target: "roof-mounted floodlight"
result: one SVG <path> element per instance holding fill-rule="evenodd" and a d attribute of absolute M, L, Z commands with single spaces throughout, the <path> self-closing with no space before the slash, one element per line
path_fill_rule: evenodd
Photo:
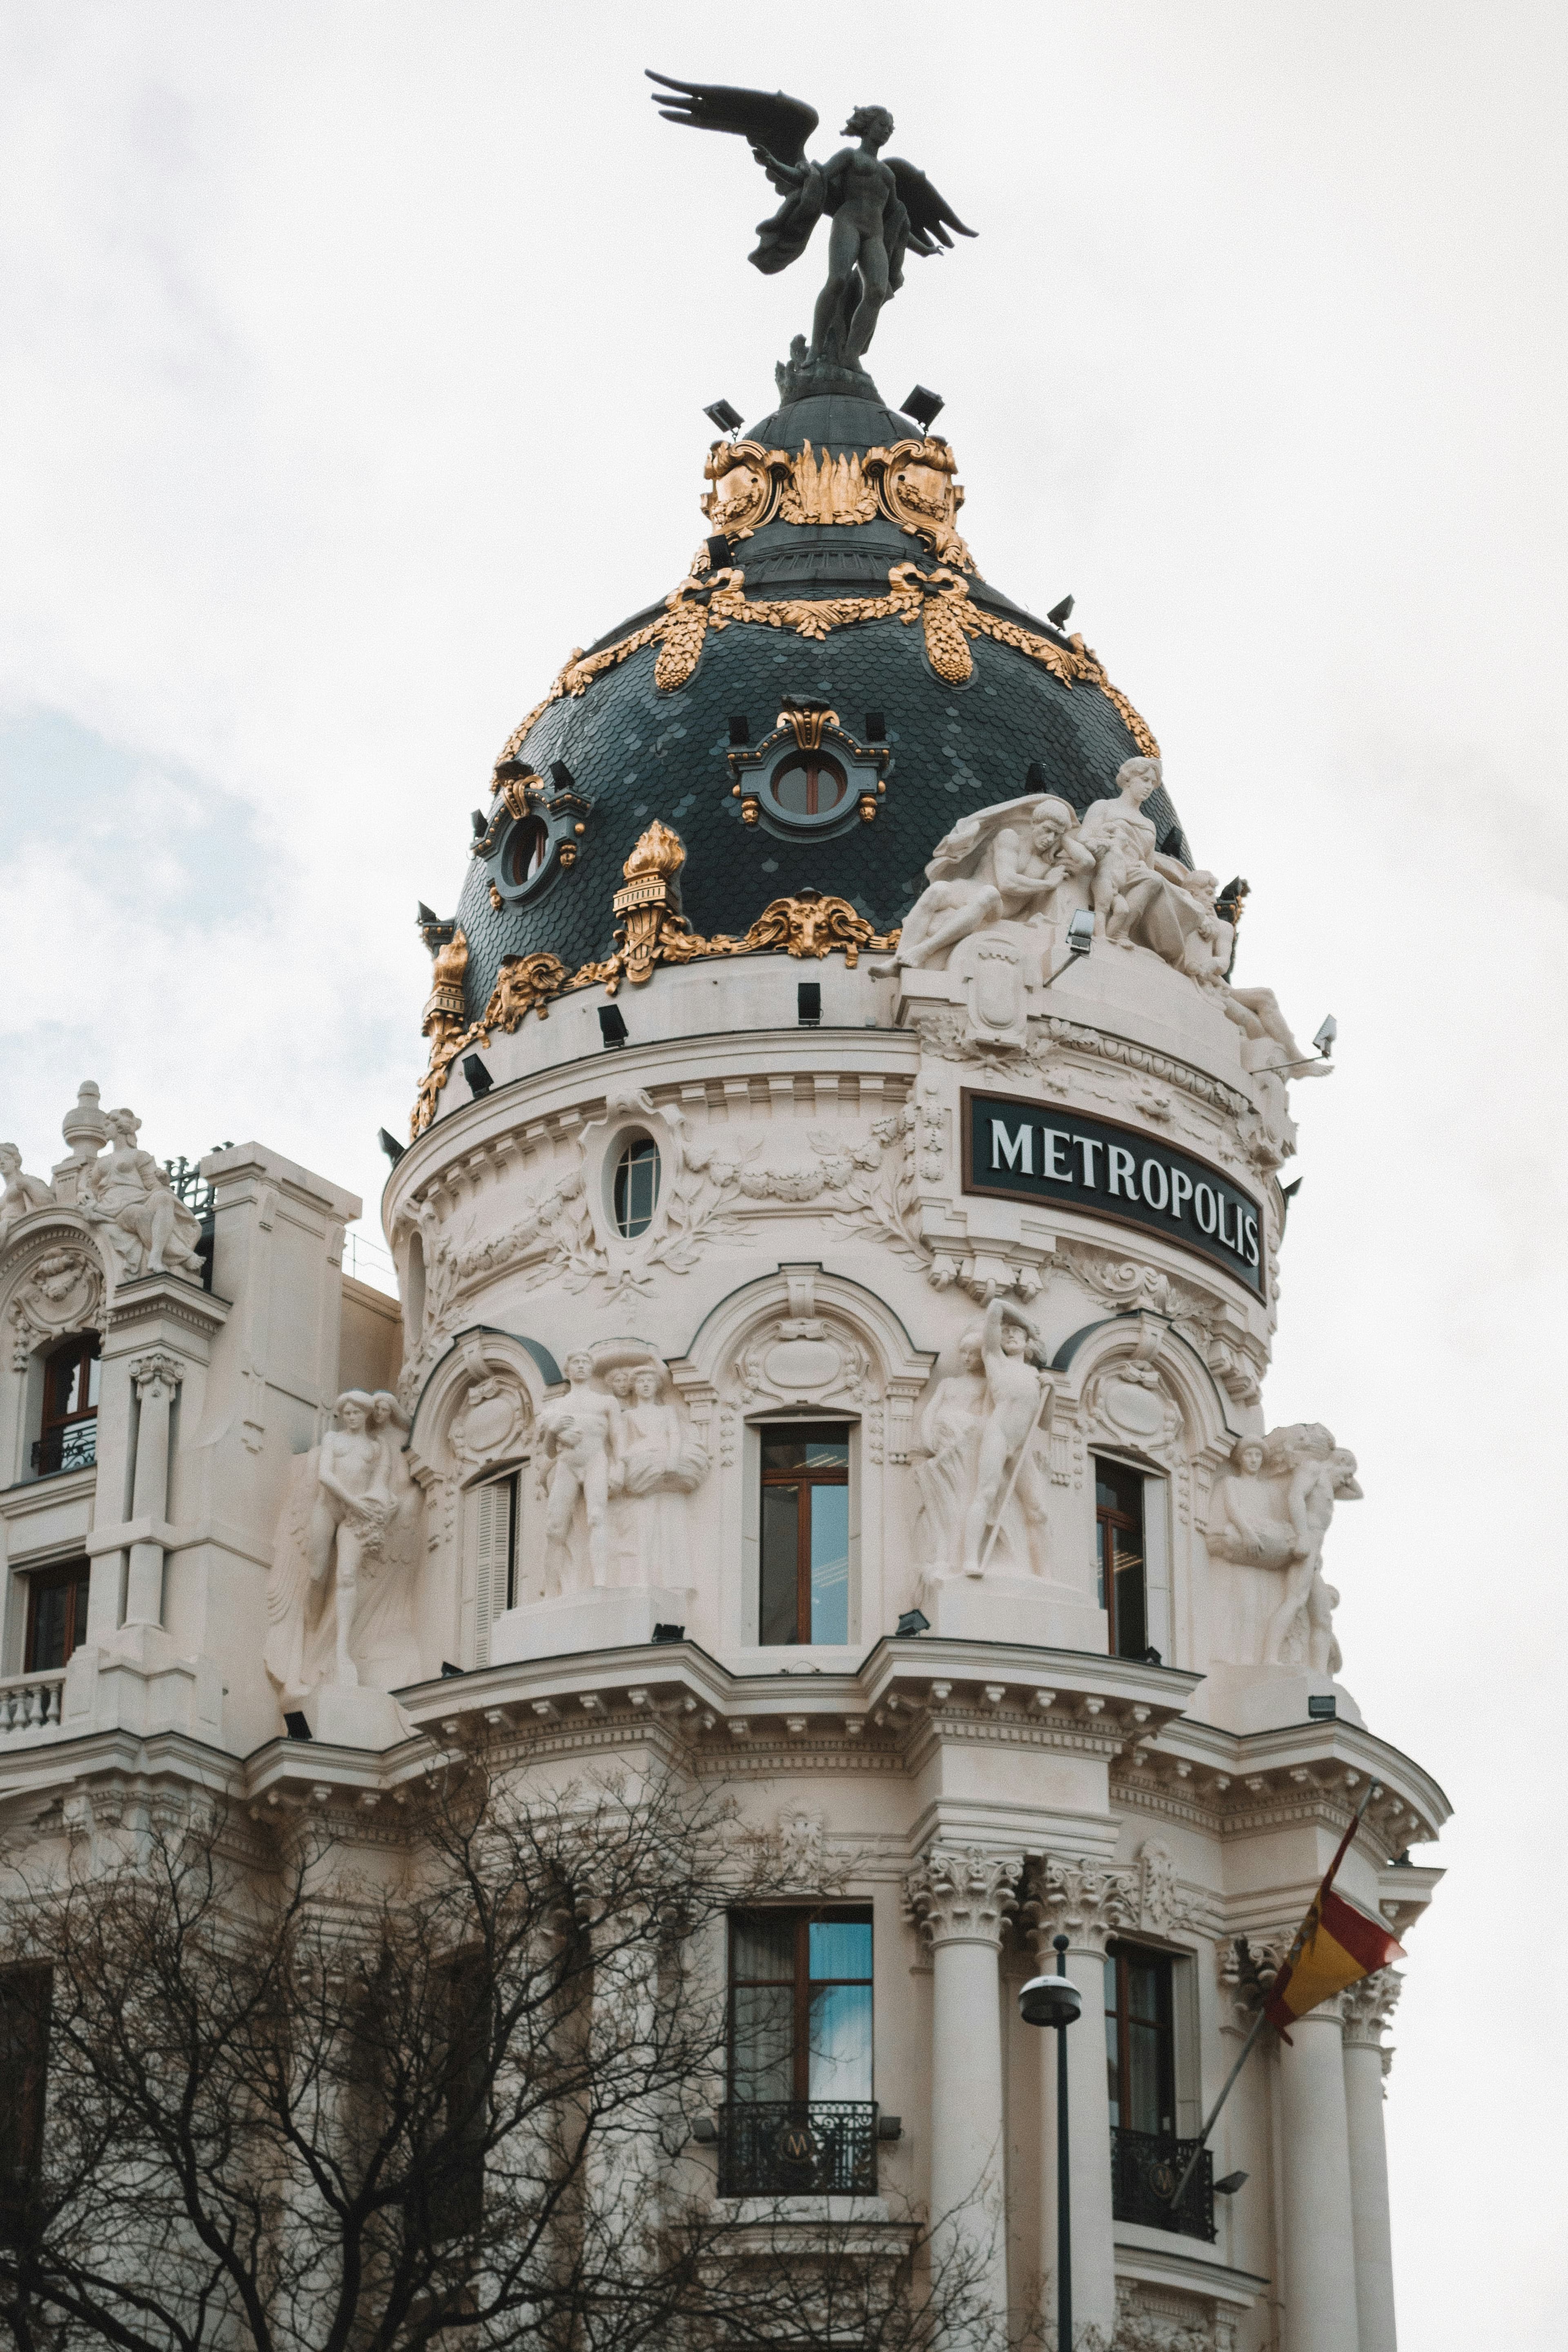
<path fill-rule="evenodd" d="M 720 399 L 705 406 L 703 413 L 721 433 L 737 433 L 743 422 L 742 415 L 725 399 Z"/>
<path fill-rule="evenodd" d="M 598 1008 L 598 1020 L 605 1048 L 616 1048 L 625 1046 L 628 1041 L 629 1034 L 625 1019 L 618 1007 L 611 1003 Z"/>
<path fill-rule="evenodd" d="M 914 1637 L 929 1629 L 929 1619 L 917 1608 L 904 1612 L 898 1619 L 896 1632 L 900 1637 Z"/>
<path fill-rule="evenodd" d="M 1064 630 L 1075 606 L 1075 596 L 1070 593 L 1049 610 L 1047 615 L 1047 623 L 1059 630 Z"/>
<path fill-rule="evenodd" d="M 493 1078 L 483 1061 L 476 1053 L 464 1057 L 461 1066 L 472 1096 L 476 1100 L 487 1095 L 493 1087 Z"/>
<path fill-rule="evenodd" d="M 1287 1075 L 1293 1071 L 1315 1066 L 1331 1060 L 1338 1032 L 1336 1018 L 1331 1013 L 1325 1017 L 1312 1041 L 1316 1053 L 1315 1056 L 1303 1057 L 1285 1065 L 1270 1064 L 1266 1066 L 1273 1075 Z"/>
<path fill-rule="evenodd" d="M 928 431 L 945 404 L 944 397 L 917 383 L 902 405 L 902 413 L 913 419 Z"/>
<path fill-rule="evenodd" d="M 1091 911 L 1081 908 L 1070 917 L 1066 931 L 1067 960 L 1043 982 L 1043 986 L 1049 987 L 1076 961 L 1089 954 L 1093 948 L 1095 933 L 1095 919 Z"/>
<path fill-rule="evenodd" d="M 731 565 L 733 551 L 728 537 L 722 534 L 712 534 L 705 541 L 710 572 L 717 572 L 727 569 Z"/>
<path fill-rule="evenodd" d="M 378 1130 L 378 1143 L 392 1166 L 395 1166 L 404 1155 L 405 1148 L 384 1127 Z"/>
<path fill-rule="evenodd" d="M 1321 1056 L 1326 1059 L 1331 1057 L 1333 1045 L 1337 1038 L 1337 1021 L 1331 1013 L 1327 1015 L 1311 1041 Z"/>
<path fill-rule="evenodd" d="M 1244 2170 L 1237 2170 L 1212 2183 L 1215 2195 L 1229 2196 L 1236 2195 L 1247 2180 L 1250 2176 Z"/>

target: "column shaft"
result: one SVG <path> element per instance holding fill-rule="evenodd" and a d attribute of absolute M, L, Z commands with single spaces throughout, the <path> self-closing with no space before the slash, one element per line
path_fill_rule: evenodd
<path fill-rule="evenodd" d="M 1359 2352 L 1395 2352 L 1396 2339 L 1387 2168 L 1384 2134 L 1383 2052 L 1377 2042 L 1347 2036 L 1343 2053 L 1354 2241 Z"/>
<path fill-rule="evenodd" d="M 1007 2306 L 998 1948 L 995 1940 L 953 1940 L 933 1945 L 934 1975 L 931 2129 L 931 2212 L 940 2244 L 967 2247 L 986 2278 L 984 2304 L 1000 2319 Z"/>
<path fill-rule="evenodd" d="M 1279 2050 L 1282 2120 L 1286 2352 L 1359 2352 L 1355 2245 L 1341 2017 L 1331 2001 L 1291 2024 L 1291 2044 Z"/>

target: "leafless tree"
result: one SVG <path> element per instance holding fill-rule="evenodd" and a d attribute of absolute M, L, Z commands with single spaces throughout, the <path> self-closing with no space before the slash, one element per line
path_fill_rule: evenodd
<path fill-rule="evenodd" d="M 416 2352 L 420 2346 L 538 2347 L 538 2352 L 708 2352 L 854 2344 L 868 2352 L 926 2352 L 958 2312 L 984 2326 L 963 2257 L 935 2266 L 919 2225 L 803 2224 L 800 2205 L 741 2209 L 704 2194 L 680 2157 L 724 2059 L 723 1973 L 708 1964 L 728 1908 L 776 1892 L 768 1850 L 737 1835 L 728 1802 L 668 1770 L 640 1780 L 550 1788 L 468 1757 L 442 1766 L 351 1840 L 305 1816 L 274 1829 L 205 1802 L 146 1796 L 64 1867 L 57 1843 L 12 1855 L 0 1894 L 0 2064 L 16 2108 L 0 2158 L 0 2318 L 18 2351 Z"/>

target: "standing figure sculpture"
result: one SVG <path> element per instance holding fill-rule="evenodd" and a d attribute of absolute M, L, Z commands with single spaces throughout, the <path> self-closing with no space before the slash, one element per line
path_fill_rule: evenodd
<path fill-rule="evenodd" d="M 843 135 L 857 141 L 820 165 L 805 156 L 805 144 L 820 121 L 815 108 L 784 94 L 683 81 L 648 70 L 648 78 L 662 86 L 653 96 L 666 121 L 743 137 L 784 203 L 758 230 L 759 244 L 749 258 L 764 274 L 776 274 L 802 255 L 822 214 L 831 219 L 827 279 L 816 305 L 810 348 L 798 337 L 792 353 L 793 392 L 826 387 L 834 375 L 866 381 L 859 364 L 872 339 L 880 308 L 900 289 L 905 251 L 930 257 L 952 245 L 951 232 L 973 236 L 922 173 L 900 159 L 881 157 L 895 125 L 882 106 L 858 107 L 849 117 Z"/>
<path fill-rule="evenodd" d="M 1016 1489 L 1027 1518 L 1037 1522 L 1044 1517 L 1044 1504 L 1034 1493 L 1035 1475 L 1027 1456 L 1048 1387 L 1026 1357 L 1031 1342 L 1039 1339 L 1035 1327 L 1003 1297 L 988 1303 L 981 1332 L 981 1351 L 987 1380 L 988 1411 L 981 1430 L 973 1489 L 963 1528 L 963 1573 L 975 1579 L 983 1575 L 1005 1506 Z"/>
<path fill-rule="evenodd" d="M 413 1580 L 417 1568 L 422 1496 L 410 1476 L 403 1450 L 406 1421 L 390 1392 L 343 1391 L 333 1407 L 334 1427 L 294 1465 L 288 1501 L 280 1517 L 268 1584 L 264 1664 L 285 1705 L 296 1705 L 321 1683 L 389 1688 L 417 1678 L 419 1661 L 413 1629 Z"/>
<path fill-rule="evenodd" d="M 547 1466 L 542 1482 L 545 1491 L 545 1592 L 550 1598 L 578 1588 L 581 1580 L 572 1558 L 572 1538 L 578 1503 L 582 1503 L 586 1524 L 587 1583 L 596 1588 L 609 1583 L 608 1497 L 610 1455 L 619 1405 L 606 1391 L 593 1387 L 595 1359 L 585 1351 L 576 1351 L 566 1359 L 569 1396 L 547 1406 L 538 1418 L 542 1454 Z"/>

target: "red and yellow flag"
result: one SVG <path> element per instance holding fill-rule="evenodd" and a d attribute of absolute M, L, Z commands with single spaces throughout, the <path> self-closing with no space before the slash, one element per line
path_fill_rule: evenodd
<path fill-rule="evenodd" d="M 1289 2024 L 1339 1992 L 1405 1955 L 1403 1948 L 1380 1923 L 1334 1891 L 1332 1883 L 1362 1816 L 1358 1809 L 1311 1903 L 1287 1958 L 1270 1990 L 1264 2013 L 1283 2034 Z"/>

